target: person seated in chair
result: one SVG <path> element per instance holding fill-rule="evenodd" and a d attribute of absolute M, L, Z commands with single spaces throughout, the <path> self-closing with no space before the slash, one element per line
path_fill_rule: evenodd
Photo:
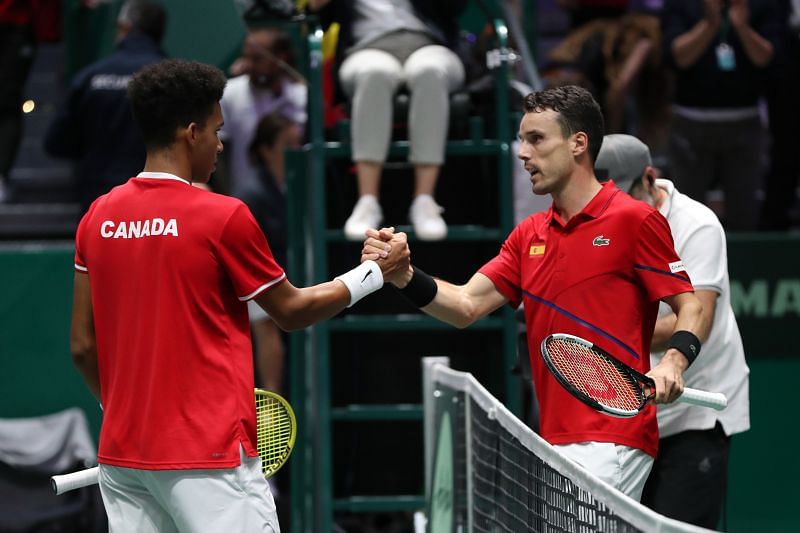
<path fill-rule="evenodd" d="M 359 198 L 344 227 L 345 236 L 351 240 L 363 240 L 367 229 L 379 227 L 383 217 L 381 207 L 378 201 L 381 175 L 391 139 L 393 96 L 403 86 L 411 92 L 408 123 L 410 148 L 409 159 L 414 168 L 415 180 L 414 199 L 409 212 L 409 218 L 417 238 L 424 240 L 441 240 L 447 236 L 447 226 L 441 215 L 443 211 L 433 197 L 444 155 L 449 117 L 449 94 L 461 86 L 465 77 L 464 65 L 453 50 L 459 34 L 457 18 L 466 6 L 465 0 L 451 2 L 412 0 L 399 1 L 379 0 L 309 0 L 309 11 L 319 14 L 324 26 L 337 22 L 340 26 L 337 53 L 339 90 L 352 100 L 351 139 L 358 183 Z"/>

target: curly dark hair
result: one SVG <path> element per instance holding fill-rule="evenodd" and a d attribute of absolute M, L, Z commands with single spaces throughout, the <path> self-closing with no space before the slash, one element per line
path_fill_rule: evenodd
<path fill-rule="evenodd" d="M 141 130 L 145 144 L 148 150 L 168 147 L 174 143 L 176 129 L 187 126 L 193 122 L 203 127 L 214 110 L 214 105 L 221 100 L 226 83 L 226 79 L 222 71 L 215 67 L 198 62 L 175 59 L 168 59 L 144 68 L 134 75 L 128 87 L 128 92 L 134 117 Z"/>
<path fill-rule="evenodd" d="M 523 104 L 525 113 L 540 112 L 548 108 L 560 114 L 558 118 L 564 138 L 577 132 L 584 132 L 589 140 L 589 153 L 592 163 L 595 162 L 601 146 L 605 130 L 603 115 L 599 105 L 587 89 L 573 85 L 549 88 L 538 92 L 531 93 L 524 97 Z"/>

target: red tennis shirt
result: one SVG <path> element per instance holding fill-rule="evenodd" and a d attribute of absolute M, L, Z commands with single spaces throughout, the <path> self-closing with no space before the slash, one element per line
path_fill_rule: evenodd
<path fill-rule="evenodd" d="M 266 240 L 247 207 L 239 200 L 201 190 L 170 174 L 145 172 L 97 199 L 80 222 L 76 237 L 75 269 L 89 274 L 104 417 L 100 437 L 98 459 L 103 464 L 142 469 L 178 469 L 231 468 L 240 464 L 239 443 L 250 457 L 256 456 L 253 362 L 246 301 L 285 279 L 283 269 L 275 263 Z"/>
<path fill-rule="evenodd" d="M 655 409 L 651 404 L 637 417 L 620 419 L 598 413 L 570 395 L 548 371 L 540 355 L 540 343 L 550 333 L 568 333 L 587 339 L 642 373 L 649 371 L 649 354 L 659 300 L 668 296 L 693 291 L 688 275 L 675 251 L 668 223 L 664 217 L 643 202 L 635 200 L 608 182 L 583 210 L 566 223 L 552 210 L 530 216 L 512 231 L 497 256 L 478 270 L 489 278 L 514 308 L 524 301 L 528 343 L 535 388 L 541 411 L 541 435 L 552 444 L 564 444 L 591 441 L 616 443 L 640 449 L 653 456 L 657 453 L 658 433 Z"/>

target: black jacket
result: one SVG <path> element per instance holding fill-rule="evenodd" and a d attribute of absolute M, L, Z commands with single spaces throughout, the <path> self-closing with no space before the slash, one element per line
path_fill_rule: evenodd
<path fill-rule="evenodd" d="M 145 147 L 138 127 L 134 122 L 127 94 L 127 85 L 132 75 L 145 66 L 162 60 L 165 56 L 156 43 L 150 37 L 135 32 L 122 40 L 110 56 L 86 67 L 77 74 L 70 85 L 66 99 L 47 131 L 44 142 L 45 150 L 52 156 L 75 160 L 74 171 L 79 200 L 85 211 L 96 197 L 109 191 L 113 186 L 123 183 L 142 170 L 145 159 Z"/>

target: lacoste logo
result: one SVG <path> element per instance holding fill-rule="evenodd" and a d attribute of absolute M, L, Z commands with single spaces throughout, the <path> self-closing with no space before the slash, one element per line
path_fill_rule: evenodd
<path fill-rule="evenodd" d="M 610 239 L 608 238 L 604 238 L 603 235 L 599 235 L 594 238 L 593 242 L 593 246 L 609 246 L 610 244 Z"/>

